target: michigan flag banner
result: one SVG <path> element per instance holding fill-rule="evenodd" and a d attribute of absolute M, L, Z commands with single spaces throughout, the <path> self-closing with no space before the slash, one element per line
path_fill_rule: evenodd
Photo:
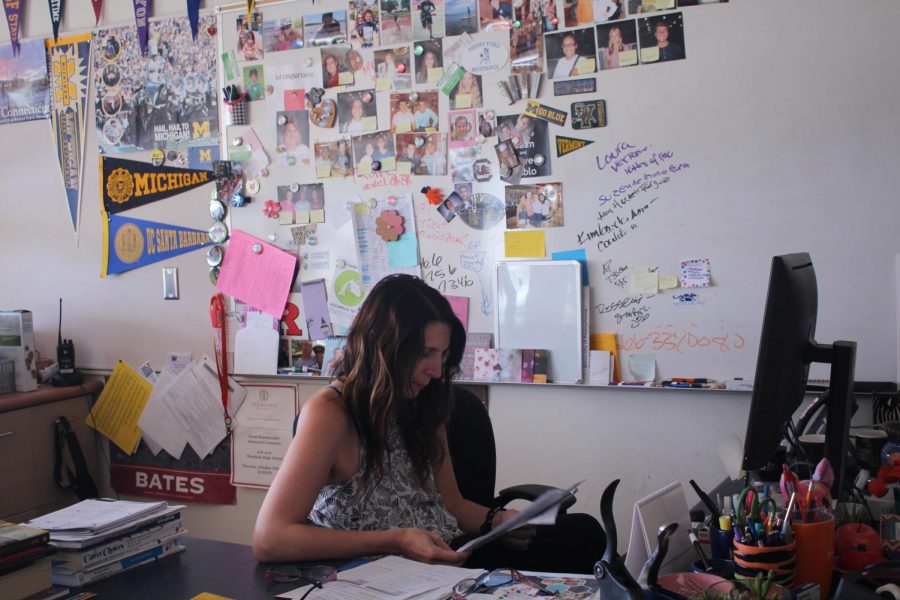
<path fill-rule="evenodd" d="M 74 231 L 78 232 L 83 152 L 85 136 L 86 107 L 91 33 L 63 38 L 56 41 L 49 39 L 45 40 L 49 63 L 49 76 L 51 88 L 51 124 L 70 215 Z"/>
<path fill-rule="evenodd" d="M 114 214 L 173 196 L 213 181 L 212 171 L 162 166 L 158 167 L 139 161 L 100 155 L 101 194 L 105 212 Z"/>
<path fill-rule="evenodd" d="M 214 244 L 206 231 L 187 228 L 150 221 L 130 218 L 112 214 L 108 215 L 107 226 L 103 234 L 101 277 L 134 269 Z"/>

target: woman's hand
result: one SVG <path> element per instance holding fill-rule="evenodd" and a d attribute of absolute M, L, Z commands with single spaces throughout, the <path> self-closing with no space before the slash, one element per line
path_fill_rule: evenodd
<path fill-rule="evenodd" d="M 398 553 L 406 557 L 421 562 L 432 564 L 438 563 L 456 565 L 461 565 L 468 558 L 469 553 L 456 552 L 449 547 L 439 534 L 421 529 L 409 528 L 399 530 Z"/>
<path fill-rule="evenodd" d="M 500 541 L 506 546 L 515 550 L 523 550 L 527 549 L 536 533 L 535 526 L 524 526 L 513 530 L 502 537 Z M 508 509 L 508 510 L 497 512 L 493 518 L 492 528 L 495 528 L 505 521 L 510 519 L 519 512 L 514 509 Z"/>

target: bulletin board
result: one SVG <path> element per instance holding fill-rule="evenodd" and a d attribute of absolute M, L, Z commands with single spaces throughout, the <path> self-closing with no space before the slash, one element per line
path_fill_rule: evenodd
<path fill-rule="evenodd" d="M 391 208 L 396 197 L 411 197 L 420 274 L 444 294 L 468 297 L 468 330 L 493 332 L 495 297 L 490 275 L 493 264 L 510 256 L 522 233 L 539 234 L 544 240 L 528 242 L 525 257 L 584 249 L 590 286 L 590 332 L 616 332 L 625 379 L 630 353 L 654 354 L 658 376 L 752 377 L 771 256 L 794 251 L 809 251 L 818 271 L 820 296 L 819 340 L 850 339 L 860 342 L 858 377 L 894 379 L 896 350 L 895 306 L 892 280 L 897 243 L 884 229 L 899 209 L 882 200 L 895 177 L 886 157 L 897 155 L 898 139 L 886 131 L 894 110 L 889 102 L 864 91 L 866 111 L 844 112 L 844 100 L 861 75 L 837 53 L 825 65 L 814 60 L 802 31 L 766 19 L 760 3 L 733 2 L 665 10 L 588 27 L 558 6 L 558 30 L 536 35 L 512 61 L 505 57 L 516 42 L 511 33 L 527 34 L 533 23 L 512 30 L 493 27 L 471 35 L 472 47 L 504 48 L 484 60 L 504 63 L 480 76 L 483 108 L 493 110 L 498 120 L 492 136 L 479 137 L 469 152 L 490 163 L 491 178 L 468 183 L 474 196 L 505 214 L 483 210 L 481 222 L 458 215 L 449 222 L 420 190 L 428 186 L 451 193 L 456 177 L 401 174 L 396 169 L 319 180 L 313 144 L 341 138 L 341 122 L 330 130 L 306 123 L 310 162 L 279 167 L 278 136 L 270 98 L 249 103 L 249 127 L 229 126 L 222 140 L 223 151 L 245 140 L 250 127 L 272 161 L 251 206 L 231 211 L 231 226 L 272 241 L 302 257 L 301 280 L 326 280 L 333 296 L 335 276 L 348 265 L 359 265 L 352 219 L 353 205 L 375 212 Z M 454 98 L 421 79 L 414 63 L 418 45 L 429 51 L 431 41 L 355 46 L 359 64 L 352 84 L 325 89 L 326 100 L 344 93 L 372 94 L 366 112 L 390 138 L 394 92 L 437 93 L 441 134 L 453 135 L 448 116 Z M 538 67 L 544 74 L 537 102 L 566 119 L 562 125 L 539 117 L 520 157 L 526 175 L 513 186 L 503 174 L 496 149 L 504 124 L 515 127 L 526 100 L 509 103 L 497 85 L 512 73 Z M 268 81 L 288 65 L 315 71 L 335 45 L 266 53 L 256 60 L 241 60 L 235 23 L 243 10 L 220 13 L 222 52 L 236 51 L 238 68 L 261 67 Z M 293 235 L 298 222 L 267 218 L 261 207 L 288 185 L 322 184 L 325 219 L 312 234 Z M 345 2 L 259 4 L 263 24 L 349 8 Z M 411 82 L 380 80 L 376 51 L 401 46 L 409 53 Z M 556 68 L 562 57 L 562 44 L 573 39 L 594 59 L 597 72 L 573 77 Z M 540 193 L 547 185 L 555 197 L 553 214 L 535 227 L 522 213 L 517 194 Z M 778 60 L 761 47 L 749 54 L 740 40 L 749 26 L 778 39 L 790 61 Z M 654 23 L 665 22 L 684 57 L 654 64 Z M 607 68 L 603 44 L 617 22 L 626 38 L 619 68 Z M 838 26 L 808 2 L 778 7 L 778 13 Z M 559 86 L 578 87 L 596 82 L 597 92 L 562 95 Z M 894 10 L 887 2 L 874 2 L 861 9 L 877 16 Z M 443 37 L 445 72 L 452 60 L 448 52 L 461 38 Z M 885 80 L 879 84 L 890 97 L 897 97 L 897 83 Z M 857 312 L 861 293 L 865 293 L 870 318 Z M 594 115 L 603 126 L 585 129 Z"/>

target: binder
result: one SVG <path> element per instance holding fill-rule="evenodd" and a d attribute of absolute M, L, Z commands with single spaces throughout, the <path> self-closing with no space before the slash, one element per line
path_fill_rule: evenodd
<path fill-rule="evenodd" d="M 676 481 L 635 502 L 630 536 L 626 559 L 626 566 L 631 574 L 637 578 L 642 568 L 657 546 L 657 533 L 659 528 L 673 522 L 678 522 L 678 527 L 670 539 L 667 553 L 661 568 L 661 572 L 689 571 L 692 558 L 689 536 L 691 525 L 686 497 L 681 483 Z"/>

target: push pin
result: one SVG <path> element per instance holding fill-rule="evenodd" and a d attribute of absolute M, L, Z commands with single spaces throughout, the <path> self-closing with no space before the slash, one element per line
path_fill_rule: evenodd
<path fill-rule="evenodd" d="M 252 247 L 252 250 L 254 254 L 261 254 L 263 250 L 263 247 L 261 243 L 254 243 Z"/>

